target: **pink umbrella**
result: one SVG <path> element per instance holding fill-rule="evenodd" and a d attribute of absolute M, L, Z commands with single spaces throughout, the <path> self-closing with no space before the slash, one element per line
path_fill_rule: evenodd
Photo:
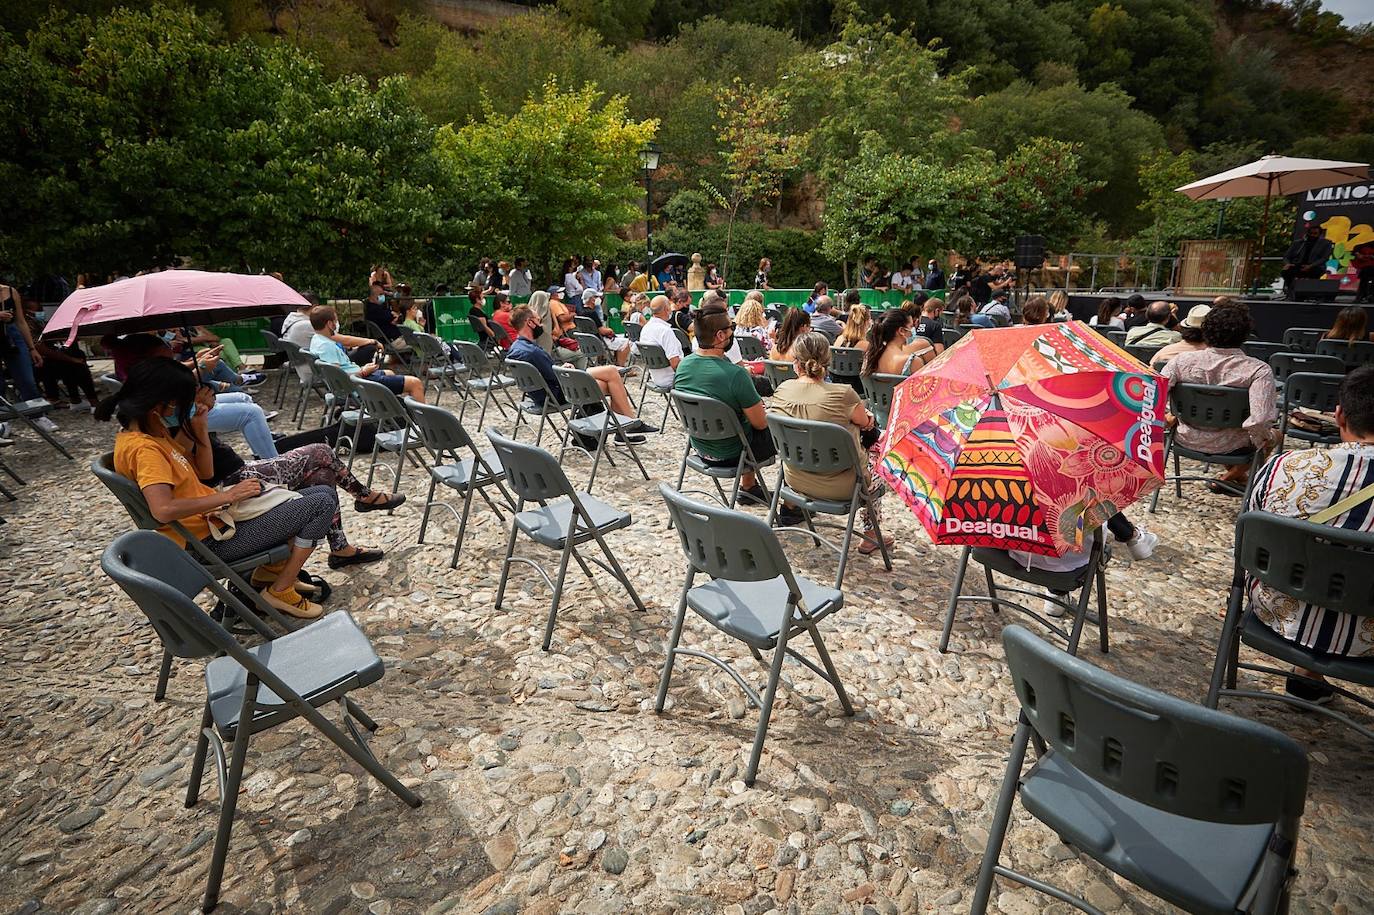
<path fill-rule="evenodd" d="M 65 299 L 44 328 L 45 338 L 66 332 L 68 345 L 79 335 L 122 334 L 280 314 L 282 306 L 300 307 L 309 304 L 301 295 L 273 276 L 181 270 L 167 270 L 76 291 Z"/>

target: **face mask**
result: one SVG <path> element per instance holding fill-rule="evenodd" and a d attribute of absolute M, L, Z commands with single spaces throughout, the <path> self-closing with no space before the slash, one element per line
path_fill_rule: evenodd
<path fill-rule="evenodd" d="M 543 336 L 545 329 L 542 325 L 534 327 L 533 333 L 533 337 L 537 340 Z"/>
<path fill-rule="evenodd" d="M 388 297 L 384 294 L 379 295 L 377 300 L 379 304 L 386 302 L 387 298 Z"/>
<path fill-rule="evenodd" d="M 168 429 L 175 429 L 179 427 L 180 423 L 179 417 L 175 414 L 170 416 L 162 415 L 161 419 L 164 425 Z M 193 403 L 189 411 L 188 419 L 195 416 L 197 412 L 197 404 Z"/>

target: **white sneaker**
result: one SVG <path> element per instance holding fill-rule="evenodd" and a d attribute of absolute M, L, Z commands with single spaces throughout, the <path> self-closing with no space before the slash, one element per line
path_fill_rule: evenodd
<path fill-rule="evenodd" d="M 59 427 L 49 417 L 43 416 L 35 419 L 34 424 L 40 429 L 46 432 L 51 433 L 58 431 Z"/>
<path fill-rule="evenodd" d="M 1043 602 L 1042 607 L 1042 614 L 1052 618 L 1061 618 L 1065 616 L 1067 611 L 1063 605 L 1047 597 Z"/>
<path fill-rule="evenodd" d="M 1137 526 L 1135 536 L 1126 543 L 1127 550 L 1132 560 L 1139 561 L 1145 560 L 1151 557 L 1158 542 L 1158 535 L 1148 531 L 1141 527 Z"/>
<path fill-rule="evenodd" d="M 6 421 L 4 422 L 0 422 L 0 438 L 9 438 L 10 434 L 10 422 Z"/>

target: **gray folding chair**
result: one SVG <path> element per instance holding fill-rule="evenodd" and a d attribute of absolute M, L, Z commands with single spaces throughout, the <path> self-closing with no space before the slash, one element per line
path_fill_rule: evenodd
<path fill-rule="evenodd" d="M 502 373 L 503 363 L 489 355 L 477 344 L 466 341 L 454 341 L 462 360 L 462 365 L 469 371 L 466 376 L 459 375 L 459 380 L 469 396 L 474 399 L 479 392 L 482 396 L 482 404 L 476 428 L 481 428 L 489 405 L 494 403 L 505 419 L 510 417 L 501 401 L 502 396 L 519 417 L 519 407 L 509 391 L 517 386 L 515 379 Z M 460 414 L 466 407 L 466 399 Z"/>
<path fill-rule="evenodd" d="M 46 417 L 54 409 L 51 403 L 42 398 L 30 401 L 12 402 L 0 395 L 0 422 L 21 422 L 26 425 L 60 454 L 69 460 L 75 460 L 63 444 L 55 437 L 36 423 L 34 419 Z"/>
<path fill-rule="evenodd" d="M 769 430 L 777 449 L 780 465 L 769 513 L 769 524 L 775 523 L 781 500 L 801 509 L 806 518 L 809 529 L 816 530 L 812 517 L 816 513 L 844 517 L 843 542 L 837 545 L 817 535 L 817 541 L 836 551 L 839 562 L 836 587 L 842 587 L 857 516 L 870 499 L 863 491 L 863 476 L 867 469 L 867 462 L 849 430 L 834 423 L 792 418 L 770 413 L 767 418 Z M 820 475 L 854 473 L 854 483 L 848 500 L 820 499 L 801 493 L 785 481 L 788 469 Z M 886 570 L 892 570 L 891 556 L 880 529 L 875 528 L 874 532 Z"/>
<path fill-rule="evenodd" d="M 197 803 L 208 750 L 213 749 L 219 781 L 220 813 L 201 910 L 208 912 L 217 904 L 250 737 L 299 717 L 303 718 L 411 808 L 422 802 L 377 760 L 354 721 L 375 732 L 377 724 L 347 698 L 351 691 L 374 684 L 384 676 L 384 664 L 349 613 L 336 612 L 280 637 L 265 632 L 266 644 L 247 649 L 194 603 L 197 596 L 207 590 L 240 615 L 252 616 L 240 601 L 169 539 L 150 530 L 122 534 L 102 554 L 101 568 L 118 584 L 148 618 L 168 652 L 180 658 L 209 658 L 205 667 L 206 697 L 186 798 L 188 809 Z M 326 718 L 319 708 L 338 701 L 348 734 Z"/>
<path fill-rule="evenodd" d="M 1335 356 L 1285 351 L 1273 355 L 1267 360 L 1274 373 L 1277 385 L 1281 390 L 1288 377 L 1296 373 L 1307 373 L 1344 375 L 1346 370 L 1344 362 Z"/>
<path fill-rule="evenodd" d="M 417 541 L 423 544 L 431 511 L 436 506 L 447 508 L 459 522 L 449 568 L 455 568 L 464 539 L 474 495 L 479 495 L 504 523 L 505 515 L 485 490 L 489 487 L 497 488 L 506 505 L 515 511 L 515 502 L 504 484 L 505 472 L 495 451 L 480 452 L 459 419 L 441 407 L 423 405 L 407 398 L 406 406 L 410 411 L 420 439 L 435 457 L 435 462 L 429 469 L 431 480 Z M 445 501 L 435 499 L 436 488 L 441 484 L 452 489 L 464 499 L 461 514 Z"/>
<path fill-rule="evenodd" d="M 1286 448 L 1288 436 L 1313 444 L 1330 445 L 1339 444 L 1341 440 L 1339 432 L 1321 433 L 1291 426 L 1291 411 L 1301 410 L 1332 414 L 1339 401 L 1339 393 L 1345 376 L 1340 374 L 1322 374 L 1301 372 L 1289 375 L 1283 388 L 1283 400 L 1280 417 L 1280 438 L 1275 452 L 1282 453 Z"/>
<path fill-rule="evenodd" d="M 1109 649 L 1109 643 L 1105 567 L 1108 556 L 1102 527 L 1094 532 L 1087 563 L 1072 571 L 1056 572 L 1023 567 L 1006 550 L 965 546 L 962 550 L 946 612 L 939 648 L 940 653 L 947 653 L 958 603 L 990 603 L 995 613 L 1005 608 L 1027 615 L 1064 640 L 1069 654 L 1076 654 L 1085 624 L 1090 621 L 1097 622 L 1100 651 L 1105 654 Z M 1068 630 L 1035 610 L 1003 597 L 1006 592 L 1050 601 L 1063 609 L 1072 622 Z M 988 596 L 962 593 L 970 559 L 983 566 Z M 994 571 L 1035 589 L 995 584 Z M 1095 589 L 1097 597 L 1097 614 L 1090 614 L 1087 610 Z M 1068 596 L 1078 591 L 1078 599 L 1072 602 Z"/>
<path fill-rule="evenodd" d="M 1108 328 L 1100 332 L 1112 342 L 1119 347 L 1124 347 L 1127 335 L 1127 331 L 1123 329 Z"/>
<path fill-rule="evenodd" d="M 716 489 L 716 496 L 723 505 L 734 509 L 738 499 L 741 476 L 746 470 L 755 472 L 759 485 L 768 497 L 761 470 L 775 462 L 773 456 L 761 461 L 756 457 L 735 410 L 715 398 L 675 390 L 670 394 L 689 440 L 685 442 L 676 488 L 681 492 L 688 468 L 710 478 Z M 734 465 L 720 465 L 709 463 L 693 449 L 691 439 L 702 441 L 738 441 L 741 447 L 738 459 Z M 731 492 L 727 497 L 720 480 L 732 480 Z M 702 490 L 703 495 L 712 495 Z"/>
<path fill-rule="evenodd" d="M 393 339 L 387 336 L 380 326 L 369 320 L 364 322 L 366 329 L 366 335 L 378 343 L 382 355 L 391 359 L 402 366 L 411 367 L 418 356 L 409 346 L 408 341 L 404 348 L 397 345 Z M 400 339 L 405 340 L 404 335 Z"/>
<path fill-rule="evenodd" d="M 574 323 L 575 334 L 579 333 L 595 335 L 597 332 L 597 326 L 595 321 L 588 317 L 580 315 L 574 315 Z"/>
<path fill-rule="evenodd" d="M 320 426 L 336 425 L 335 450 L 346 449 L 347 457 L 346 463 L 351 471 L 363 422 L 365 418 L 354 376 L 337 365 L 320 362 L 314 366 L 315 373 L 325 390 L 325 407 Z"/>
<path fill-rule="evenodd" d="M 763 359 L 767 356 L 767 351 L 762 342 L 749 333 L 735 334 L 734 339 L 738 347 L 743 360 L 752 362 Z"/>
<path fill-rule="evenodd" d="M 418 376 L 424 380 L 427 390 L 432 386 L 435 392 L 433 404 L 439 404 L 445 389 L 453 391 L 460 399 L 465 399 L 466 389 L 460 380 L 471 372 L 466 366 L 453 360 L 448 349 L 440 338 L 430 334 L 412 331 L 409 339 L 419 362 L 417 368 Z M 460 417 L 466 406 L 465 401 L 460 408 Z"/>
<path fill-rule="evenodd" d="M 1248 388 L 1195 384 L 1177 384 L 1168 389 L 1171 411 L 1178 421 L 1197 429 L 1241 429 L 1250 412 Z M 1211 476 L 1181 474 L 1180 457 L 1204 463 L 1231 466 L 1249 465 L 1250 470 L 1242 497 L 1248 497 L 1261 454 L 1256 448 L 1244 454 L 1213 454 L 1186 447 L 1177 441 L 1177 424 L 1166 433 L 1165 466 L 1172 454 L 1174 473 L 1165 477 L 1165 482 L 1174 481 L 1177 498 L 1182 498 L 1182 481 L 1215 482 Z M 1161 486 L 1151 497 L 1150 513 L 1156 512 L 1160 493 L 1165 487 Z M 1233 491 L 1241 489 L 1231 484 L 1223 484 Z"/>
<path fill-rule="evenodd" d="M 690 336 L 686 331 L 673 326 L 672 331 L 678 342 L 684 354 L 690 354 L 693 350 L 692 341 Z"/>
<path fill-rule="evenodd" d="M 942 341 L 945 348 L 951 347 L 961 339 L 963 334 L 958 328 L 944 327 L 942 330 Z"/>
<path fill-rule="evenodd" d="M 278 354 L 283 357 L 283 361 L 276 373 L 277 378 L 272 401 L 276 406 L 281 406 L 286 390 L 286 381 L 292 370 L 287 350 L 281 344 L 281 339 L 278 335 L 264 329 L 261 333 L 269 353 Z"/>
<path fill-rule="evenodd" d="M 639 341 L 643 328 L 642 324 L 627 322 L 624 326 L 627 339 L 634 343 Z"/>
<path fill-rule="evenodd" d="M 705 659 L 727 672 L 761 713 L 743 781 L 750 786 L 754 784 L 785 657 L 800 663 L 833 687 L 846 716 L 855 714 L 815 624 L 843 608 L 844 594 L 838 587 L 829 588 L 795 574 L 774 530 L 763 520 L 741 512 L 697 502 L 661 483 L 659 488 L 688 561 L 686 578 L 665 652 L 666 656 L 654 707 L 659 714 L 664 710 L 675 659 L 680 655 Z M 703 650 L 679 647 L 688 607 L 712 626 L 745 644 L 756 661 L 764 663 L 761 651 L 773 651 L 763 699 L 728 662 Z M 810 636 L 820 665 L 788 646 L 789 639 L 804 632 Z M 697 586 L 697 573 L 704 573 L 710 580 Z"/>
<path fill-rule="evenodd" d="M 1254 340 L 1244 342 L 1242 348 L 1245 354 L 1268 363 L 1275 354 L 1286 351 L 1283 343 L 1277 343 Z"/>
<path fill-rule="evenodd" d="M 422 440 L 414 428 L 411 416 L 399 398 L 380 383 L 354 377 L 353 382 L 362 404 L 363 413 L 367 419 L 377 422 L 367 478 L 365 484 L 370 491 L 375 473 L 379 465 L 378 459 L 380 452 L 395 453 L 397 457 L 395 468 L 380 465 L 392 475 L 391 493 L 396 493 L 406 460 L 422 468 L 427 466 L 422 457 L 416 456 L 424 451 Z"/>
<path fill-rule="evenodd" d="M 846 379 L 857 378 L 862 374 L 864 351 L 856 348 L 835 346 L 830 349 L 831 357 L 831 364 L 830 371 L 831 375 Z"/>
<path fill-rule="evenodd" d="M 170 527 L 187 542 L 188 551 L 218 578 L 227 579 L 232 587 L 251 601 L 256 612 L 242 619 L 245 624 L 259 634 L 270 631 L 261 620 L 266 617 L 287 632 L 297 626 L 264 600 L 245 578 L 261 565 L 283 561 L 290 556 L 290 545 L 283 543 L 228 564 L 219 558 L 178 521 L 172 521 Z M 135 482 L 115 471 L 113 452 L 107 452 L 91 462 L 91 470 L 97 478 L 118 500 L 136 527 L 141 530 L 156 531 L 163 526 L 153 515 L 142 492 Z M 155 688 L 155 701 L 163 701 L 171 673 L 172 653 L 164 651 Z M 216 607 L 214 612 L 221 617 L 228 608 L 222 605 Z"/>
<path fill-rule="evenodd" d="M 552 597 L 542 645 L 543 650 L 549 650 L 570 558 L 575 559 L 590 580 L 593 576 L 588 560 L 608 572 L 623 586 L 638 610 L 645 613 L 645 607 L 616 557 L 604 540 L 604 534 L 631 526 L 631 515 L 572 487 L 557 460 L 545 450 L 487 431 L 487 435 L 494 447 L 517 499 L 516 508 L 505 550 L 495 603 L 497 609 L 501 608 L 512 564 L 519 562 L 532 567 L 551 589 Z M 560 561 L 556 579 L 550 579 L 540 562 L 515 555 L 516 538 L 522 533 L 538 545 L 559 551 Z M 605 560 L 595 557 L 584 557 L 576 548 L 593 541 L 600 547 Z"/>
<path fill-rule="evenodd" d="M 596 381 L 589 373 L 581 370 L 555 367 L 562 391 L 573 411 L 565 428 L 557 459 L 561 465 L 569 446 L 594 458 L 586 490 L 591 493 L 603 452 L 612 466 L 616 466 L 609 444 L 621 445 L 627 450 L 646 482 L 649 477 L 635 449 L 626 424 L 639 422 L 632 417 L 621 417 L 612 410 L 609 400 Z M 596 440 L 594 456 L 578 442 L 589 440 Z"/>
<path fill-rule="evenodd" d="M 1357 617 L 1354 625 L 1369 627 L 1374 616 L 1374 534 L 1257 511 L 1244 512 L 1237 521 L 1235 539 L 1235 572 L 1205 705 L 1215 709 L 1223 696 L 1286 703 L 1339 720 L 1367 738 L 1374 739 L 1374 730 L 1333 709 L 1281 692 L 1240 689 L 1237 685 L 1237 671 L 1241 670 L 1316 683 L 1293 672 L 1238 660 L 1241 644 L 1272 658 L 1329 678 L 1324 684 L 1344 699 L 1374 711 L 1374 701 L 1331 683 L 1332 679 L 1374 688 L 1374 658 L 1341 656 L 1315 652 L 1279 634 L 1257 616 L 1249 604 L 1247 590 L 1252 581 L 1278 591 L 1301 607 L 1308 605 Z"/>
<path fill-rule="evenodd" d="M 652 380 L 651 374 L 654 369 L 671 369 L 672 365 L 663 348 L 657 345 L 641 343 L 637 347 L 642 369 L 641 383 L 638 402 L 639 416 L 643 418 L 646 391 L 663 396 L 665 403 L 664 412 L 656 426 L 660 431 L 665 427 L 669 413 L 675 413 L 675 408 L 671 397 L 672 385 L 661 386 Z"/>
<path fill-rule="evenodd" d="M 1017 625 L 1003 632 L 1004 650 L 1021 711 L 977 879 L 971 913 L 986 912 L 996 876 L 1012 880 L 1086 912 L 1102 915 L 1098 908 L 1064 890 L 999 863 L 1018 793 L 1025 810 L 1079 853 L 1183 911 L 1195 913 L 1273 915 L 1287 911 L 1297 837 L 1307 794 L 1308 759 L 1301 745 L 1274 729 L 1192 704 L 1110 674 L 1050 646 Z M 1022 772 L 1029 742 L 1048 746 L 1026 773 Z"/>
<path fill-rule="evenodd" d="M 556 436 L 565 436 L 567 432 L 567 423 L 573 408 L 564 397 L 562 401 L 549 386 L 545 378 L 534 365 L 511 358 L 506 364 L 506 371 L 512 377 L 523 396 L 511 434 L 517 436 L 521 422 L 526 422 L 526 414 L 539 417 L 535 442 L 536 446 L 540 445 L 545 425 L 551 427 Z M 555 415 L 562 419 L 563 427 L 561 434 L 555 419 Z M 542 403 L 537 403 L 532 396 L 542 393 Z M 529 424 L 533 426 L 533 419 L 528 419 Z"/>
<path fill-rule="evenodd" d="M 1121 347 L 1131 356 L 1148 368 L 1152 366 L 1152 361 L 1156 353 L 1163 348 L 1162 345 L 1138 345 L 1128 344 Z"/>
<path fill-rule="evenodd" d="M 907 376 L 892 374 L 875 373 L 861 376 L 865 399 L 869 408 L 877 418 L 879 426 L 886 428 L 895 388 L 904 381 Z"/>
<path fill-rule="evenodd" d="M 765 359 L 764 364 L 764 375 L 771 384 L 774 391 L 784 382 L 797 377 L 794 363 L 784 360 Z"/>
<path fill-rule="evenodd" d="M 323 399 L 326 392 L 322 383 L 314 371 L 315 358 L 311 352 L 283 338 L 280 343 L 287 355 L 289 364 L 299 381 L 297 402 L 292 411 L 292 419 L 296 424 L 296 429 L 302 429 L 308 408 L 308 401 L 311 394 L 317 394 Z"/>
<path fill-rule="evenodd" d="M 1315 353 L 1317 345 L 1327 332 L 1325 328 L 1290 328 L 1285 331 L 1282 342 L 1287 350 L 1308 353 Z"/>
<path fill-rule="evenodd" d="M 1317 342 L 1315 351 L 1317 355 L 1329 356 L 1341 359 L 1347 371 L 1351 371 L 1364 365 L 1374 363 L 1374 342 L 1368 341 L 1348 341 L 1328 339 L 1322 339 Z"/>

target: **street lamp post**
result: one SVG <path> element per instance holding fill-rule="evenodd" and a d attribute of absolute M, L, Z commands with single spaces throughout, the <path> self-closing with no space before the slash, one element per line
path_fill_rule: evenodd
<path fill-rule="evenodd" d="M 654 255 L 652 237 L 652 202 L 651 187 L 652 173 L 658 169 L 662 149 L 655 143 L 650 141 L 639 152 L 640 164 L 644 172 L 644 177 L 646 196 L 646 244 L 648 252 L 648 260 L 652 261 Z"/>
<path fill-rule="evenodd" d="M 1221 239 L 1224 228 L 1224 223 L 1226 208 L 1231 199 L 1225 197 L 1217 198 L 1219 204 L 1218 215 L 1218 220 L 1216 230 L 1216 238 Z"/>

